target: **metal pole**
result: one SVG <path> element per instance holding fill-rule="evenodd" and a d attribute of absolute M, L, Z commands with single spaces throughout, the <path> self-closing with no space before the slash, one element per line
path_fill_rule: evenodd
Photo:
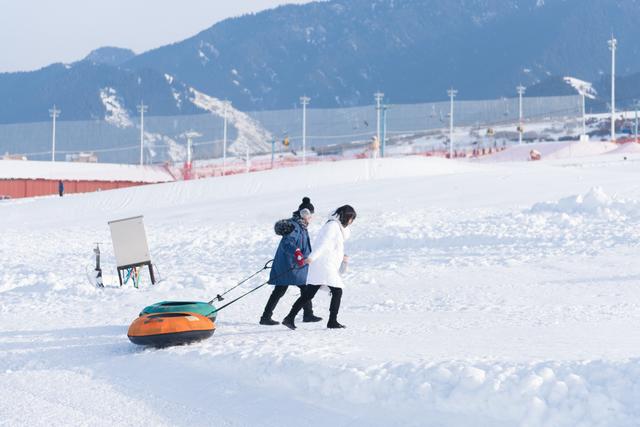
<path fill-rule="evenodd" d="M 140 165 L 143 165 L 143 161 L 144 159 L 143 155 L 144 141 L 144 113 L 148 110 L 148 106 L 146 105 L 141 101 L 141 102 L 137 107 L 138 112 L 140 112 Z"/>
<path fill-rule="evenodd" d="M 303 114 L 302 149 L 302 157 L 303 165 L 306 164 L 306 108 L 310 101 L 310 98 L 306 96 L 303 96 L 299 98 L 303 108 Z"/>
<path fill-rule="evenodd" d="M 378 141 L 379 143 L 381 139 L 381 103 L 384 97 L 384 93 L 383 93 L 379 91 L 374 94 L 374 96 L 376 103 L 377 123 L 376 134 Z"/>
<path fill-rule="evenodd" d="M 640 143 L 639 136 L 639 127 L 638 108 L 639 104 L 637 103 L 636 102 L 635 109 L 635 135 L 636 143 Z"/>
<path fill-rule="evenodd" d="M 615 60 L 617 45 L 617 41 L 612 34 L 612 38 L 608 42 L 609 48 L 612 53 L 612 61 L 611 68 L 612 72 L 611 79 L 611 141 L 615 143 L 615 79 Z"/>
<path fill-rule="evenodd" d="M 189 166 L 191 165 L 192 161 L 192 140 L 190 136 L 188 136 L 187 139 L 188 144 L 187 151 L 188 149 L 187 156 L 187 162 Z"/>
<path fill-rule="evenodd" d="M 249 146 L 247 143 L 246 150 L 246 173 L 249 173 L 250 171 L 250 157 Z"/>
<path fill-rule="evenodd" d="M 55 103 L 53 107 L 53 108 L 49 110 L 50 114 L 52 118 L 52 157 L 51 161 L 55 163 L 56 136 L 56 120 L 59 115 L 60 115 L 61 111 L 56 108 Z"/>
<path fill-rule="evenodd" d="M 275 168 L 274 167 L 275 148 L 275 140 L 274 138 L 271 142 L 272 147 L 271 152 L 271 169 Z"/>
<path fill-rule="evenodd" d="M 454 99 L 458 92 L 452 88 L 447 92 L 450 98 L 450 112 L 449 147 L 449 158 L 452 159 L 453 157 L 453 129 L 454 103 Z"/>
<path fill-rule="evenodd" d="M 587 134 L 586 129 L 586 97 L 584 93 L 581 94 L 582 102 L 582 130 L 583 128 L 582 134 L 585 135 Z"/>
<path fill-rule="evenodd" d="M 383 106 L 383 129 L 382 136 L 381 153 L 381 157 L 385 157 L 385 153 L 387 134 L 387 116 L 388 106 L 384 105 L 386 106 Z"/>
<path fill-rule="evenodd" d="M 226 165 L 227 143 L 227 123 L 228 119 L 227 114 L 228 108 L 230 104 L 228 101 L 224 101 L 223 108 L 223 117 L 224 121 L 223 128 L 223 173 L 222 171 L 223 176 L 226 175 Z"/>
<path fill-rule="evenodd" d="M 519 85 L 516 89 L 519 96 L 519 127 L 518 131 L 519 137 L 519 144 L 522 144 L 523 132 L 523 100 L 522 98 L 526 90 L 526 89 L 523 85 Z"/>

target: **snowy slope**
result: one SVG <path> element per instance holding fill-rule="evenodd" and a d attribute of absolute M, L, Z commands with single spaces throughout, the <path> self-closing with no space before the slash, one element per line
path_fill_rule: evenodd
<path fill-rule="evenodd" d="M 467 426 L 472 418 L 475 425 L 516 426 L 637 425 L 640 421 L 638 378 L 640 374 L 639 296 L 640 266 L 635 262 L 640 241 L 639 157 L 611 156 L 601 162 L 552 162 L 483 164 L 428 158 L 369 160 L 323 164 L 205 180 L 164 184 L 60 198 L 49 197 L 0 203 L 0 318 L 0 418 L 9 425 L 30 424 L 152 425 L 321 426 Z M 265 288 L 221 312 L 215 337 L 199 344 L 161 350 L 143 350 L 127 342 L 126 328 L 143 306 L 165 299 L 208 299 L 261 267 L 273 254 L 278 241 L 272 230 L 273 222 L 290 214 L 306 194 L 316 206 L 317 218 L 311 229 L 312 241 L 326 215 L 339 204 L 350 203 L 360 212 L 346 249 L 352 259 L 340 317 L 349 329 L 331 332 L 321 324 L 301 324 L 297 331 L 256 324 L 269 292 Z M 165 280 L 154 287 L 114 288 L 113 256 L 106 220 L 144 213 L 152 256 Z M 94 241 L 102 241 L 109 288 L 93 289 L 84 278 Z M 275 318 L 282 318 L 299 292 L 291 290 L 278 305 Z M 314 302 L 317 314 L 327 317 L 328 295 L 320 291 Z M 261 280 L 242 286 L 246 291 Z"/>

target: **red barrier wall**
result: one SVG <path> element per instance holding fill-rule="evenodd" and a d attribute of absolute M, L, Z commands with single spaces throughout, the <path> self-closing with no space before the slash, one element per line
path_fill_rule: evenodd
<path fill-rule="evenodd" d="M 12 179 L 10 180 L 0 180 L 0 196 L 8 196 L 12 198 L 18 198 L 42 196 L 47 195 L 58 194 L 58 180 L 32 179 Z M 64 180 L 64 194 L 81 193 L 129 187 L 139 185 L 145 185 L 145 183 L 132 182 L 126 181 L 113 182 L 107 181 L 68 181 Z"/>

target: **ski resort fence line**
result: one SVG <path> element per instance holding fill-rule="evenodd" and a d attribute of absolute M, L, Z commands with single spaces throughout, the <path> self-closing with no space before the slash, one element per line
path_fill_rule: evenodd
<path fill-rule="evenodd" d="M 192 160 L 220 159 L 223 155 L 224 135 L 224 121 L 221 115 L 205 114 L 182 116 L 153 116 L 153 105 L 150 105 L 148 115 L 144 119 L 144 164 L 183 163 L 187 161 L 187 144 L 192 139 Z M 94 156 L 100 162 L 138 164 L 140 156 L 140 122 L 134 117 L 120 116 L 88 121 L 64 121 L 64 107 L 58 120 L 56 131 L 56 161 L 71 161 Z M 286 110 L 251 112 L 236 115 L 235 120 L 228 121 L 228 161 L 244 162 L 247 150 L 251 156 L 289 153 L 294 156 L 300 153 L 302 142 L 302 108 Z M 377 113 L 375 105 L 347 108 L 315 109 L 312 101 L 307 110 L 307 152 L 322 155 L 342 155 L 351 148 L 366 145 L 377 132 Z M 448 144 L 449 102 L 417 104 L 393 104 L 385 106 L 381 127 L 390 146 L 408 139 L 423 140 L 421 152 L 426 153 L 445 149 Z M 519 115 L 517 98 L 505 98 L 496 100 L 455 102 L 454 125 L 456 129 L 467 128 L 453 143 L 457 150 L 470 148 L 472 143 L 482 143 L 489 128 L 504 127 L 503 133 L 494 137 L 493 143 L 502 144 L 517 138 Z M 0 124 L 0 155 L 7 153 L 13 157 L 25 157 L 31 160 L 47 160 L 51 158 L 52 122 Z M 524 97 L 523 102 L 525 132 L 527 123 L 557 121 L 577 123 L 581 112 L 580 96 L 559 96 L 555 97 Z"/>

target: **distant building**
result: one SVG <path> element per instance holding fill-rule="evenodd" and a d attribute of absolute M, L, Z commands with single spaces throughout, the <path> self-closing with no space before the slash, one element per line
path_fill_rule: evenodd
<path fill-rule="evenodd" d="M 173 177 L 166 168 L 159 166 L 148 166 L 70 162 L 30 161 L 20 160 L 0 160 L 0 198 L 22 198 L 58 194 L 59 182 L 63 182 L 65 194 L 99 191 L 149 184 L 175 181 Z"/>
<path fill-rule="evenodd" d="M 27 157 L 23 155 L 17 154 L 11 154 L 7 152 L 2 156 L 2 160 L 27 160 Z"/>
<path fill-rule="evenodd" d="M 71 154 L 67 154 L 65 157 L 67 162 L 91 163 L 97 163 L 98 159 L 97 155 L 93 153 L 80 152 L 80 153 Z"/>

